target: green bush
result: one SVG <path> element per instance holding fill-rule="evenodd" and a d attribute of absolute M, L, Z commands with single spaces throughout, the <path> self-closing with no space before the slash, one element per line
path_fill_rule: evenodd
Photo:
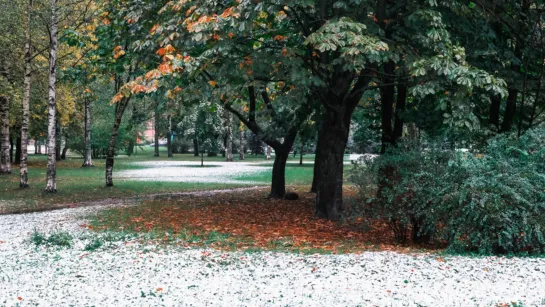
<path fill-rule="evenodd" d="M 368 197 L 360 212 L 367 217 L 387 221 L 398 242 L 405 242 L 409 238 L 415 242 L 443 241 L 452 250 L 458 252 L 476 252 L 481 254 L 500 253 L 545 253 L 545 130 L 535 130 L 528 132 L 519 139 L 513 136 L 502 136 L 492 139 L 481 154 L 471 154 L 463 155 L 452 150 L 443 150 L 438 146 L 409 146 L 402 144 L 388 153 L 363 165 L 356 166 L 351 177 L 363 193 L 368 193 L 370 185 L 376 192 L 372 197 Z"/>
<path fill-rule="evenodd" d="M 366 200 L 360 211 L 365 217 L 386 221 L 394 233 L 397 242 L 405 243 L 409 238 L 416 242 L 423 242 L 430 241 L 436 233 L 437 208 L 442 188 L 440 179 L 454 153 L 450 151 L 443 151 L 433 144 L 424 147 L 413 143 L 404 143 L 395 148 L 389 150 L 387 154 L 357 165 L 352 172 L 350 178 L 359 188 Z M 377 191 L 369 197 L 369 191 Z"/>
<path fill-rule="evenodd" d="M 451 183 L 444 196 L 446 200 L 442 206 L 442 215 L 446 217 L 441 236 L 448 241 L 450 248 L 456 251 L 471 251 L 483 254 L 496 253 L 518 253 L 522 252 L 541 253 L 545 252 L 545 240 L 544 236 L 545 224 L 545 149 L 543 129 L 527 132 L 519 140 L 512 136 L 495 138 L 490 142 L 483 156 L 469 156 L 465 159 L 452 163 L 444 177 L 446 182 Z"/>

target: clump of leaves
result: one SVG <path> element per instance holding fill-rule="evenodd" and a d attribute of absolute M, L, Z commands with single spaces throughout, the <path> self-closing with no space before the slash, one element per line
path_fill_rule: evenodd
<path fill-rule="evenodd" d="M 85 251 L 94 251 L 102 247 L 103 246 L 103 242 L 101 239 L 97 238 L 95 238 L 95 239 L 85 245 L 84 250 Z"/>
<path fill-rule="evenodd" d="M 48 246 L 67 247 L 71 247 L 73 242 L 73 237 L 70 233 L 61 231 L 55 232 L 47 236 L 35 229 L 31 235 L 30 241 L 37 246 L 41 246 L 43 245 Z"/>

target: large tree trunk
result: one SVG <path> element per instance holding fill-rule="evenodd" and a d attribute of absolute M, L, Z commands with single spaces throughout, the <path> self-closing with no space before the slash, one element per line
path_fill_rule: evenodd
<path fill-rule="evenodd" d="M 272 174 L 271 193 L 270 191 L 269 198 L 283 199 L 286 193 L 285 178 L 285 173 L 286 163 L 291 149 L 295 140 L 297 133 L 293 132 L 287 136 L 281 146 L 276 146 L 275 151 L 275 157 L 273 165 Z"/>
<path fill-rule="evenodd" d="M 0 123 L 1 127 L 0 134 L 0 174 L 11 174 L 10 148 L 9 117 L 9 101 L 8 97 L 4 96 L 0 96 Z"/>
<path fill-rule="evenodd" d="M 114 160 L 117 138 L 122 119 L 122 117 L 129 100 L 130 99 L 126 97 L 120 100 L 116 105 L 114 124 L 112 129 L 112 133 L 109 142 L 108 147 L 105 167 L 106 167 L 105 171 L 106 187 L 110 187 L 114 185 L 113 182 L 113 174 Z"/>
<path fill-rule="evenodd" d="M 325 218 L 331 220 L 338 220 L 344 208 L 342 196 L 344 151 L 348 140 L 351 111 L 343 110 L 336 111 L 331 109 L 326 109 L 325 116 L 319 134 L 317 162 L 319 166 L 315 168 L 319 179 L 316 183 L 317 192 L 316 207 L 316 216 L 319 218 Z"/>
<path fill-rule="evenodd" d="M 172 122 L 171 115 L 168 116 L 169 125 L 167 139 L 167 157 L 171 158 L 172 156 L 173 158 L 172 143 L 172 139 L 171 141 L 172 135 Z"/>
<path fill-rule="evenodd" d="M 82 167 L 94 167 L 92 160 L 91 134 L 92 120 L 91 105 L 90 98 L 85 98 L 84 104 L 85 112 L 85 130 L 84 135 L 85 141 L 84 139 L 85 145 L 84 162 Z"/>
<path fill-rule="evenodd" d="M 49 66 L 49 80 L 48 115 L 48 136 L 49 140 L 48 147 L 48 160 L 46 176 L 46 183 L 45 192 L 53 193 L 56 192 L 56 153 L 55 149 L 56 145 L 56 71 L 58 30 L 57 27 L 57 5 L 56 0 L 51 0 L 51 7 L 52 15 L 51 20 Z"/>
<path fill-rule="evenodd" d="M 21 138 L 21 149 L 20 172 L 20 187 L 24 188 L 28 187 L 28 135 L 29 125 L 30 105 L 29 107 L 30 100 L 31 78 L 31 43 L 31 15 L 33 3 L 33 0 L 29 0 L 27 10 L 27 23 L 25 31 L 25 44 L 24 67 L 24 90 L 22 104 L 22 109 L 23 113 L 22 115 Z"/>
<path fill-rule="evenodd" d="M 239 149 L 239 160 L 244 160 L 245 158 L 245 149 L 244 151 L 245 145 L 245 132 L 241 125 L 241 127 L 239 133 L 240 140 Z"/>
<path fill-rule="evenodd" d="M 155 111 L 154 116 L 154 157 L 159 157 L 159 139 L 158 122 L 157 111 Z"/>

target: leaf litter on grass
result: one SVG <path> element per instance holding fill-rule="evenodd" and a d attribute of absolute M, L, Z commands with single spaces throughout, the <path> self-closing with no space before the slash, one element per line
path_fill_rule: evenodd
<path fill-rule="evenodd" d="M 337 253 L 346 252 L 355 252 L 372 249 L 406 251 L 408 247 L 396 246 L 394 238 L 384 222 L 374 221 L 367 227 L 363 227 L 361 220 L 334 222 L 314 218 L 315 194 L 300 192 L 298 201 L 267 199 L 265 190 L 261 189 L 234 193 L 223 193 L 201 197 L 197 196 L 168 201 L 145 201 L 136 206 L 105 210 L 92 218 L 91 225 L 93 229 L 100 231 L 130 231 L 140 233 L 152 233 L 159 234 L 159 240 L 168 241 L 180 237 L 186 245 L 214 247 L 220 249 L 296 251 Z M 347 197 L 355 197 L 355 193 L 349 192 Z"/>

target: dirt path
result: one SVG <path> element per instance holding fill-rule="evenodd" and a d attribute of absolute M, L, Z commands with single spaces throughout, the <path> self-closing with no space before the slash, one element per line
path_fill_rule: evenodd
<path fill-rule="evenodd" d="M 212 196 L 223 193 L 231 193 L 243 191 L 251 191 L 263 189 L 267 189 L 267 187 L 261 186 L 253 186 L 255 187 L 250 187 L 215 190 L 208 190 L 183 192 L 148 194 L 121 198 L 109 198 L 98 200 L 86 201 L 75 203 L 70 203 L 54 204 L 45 206 L 39 205 L 31 207 L 26 204 L 22 205 L 20 209 L 14 208 L 15 204 L 9 204 L 0 202 L 0 215 L 21 214 L 40 212 L 50 211 L 68 208 L 78 208 L 87 207 L 108 206 L 114 204 L 133 205 L 142 201 L 159 200 L 170 200 L 185 197 L 195 197 Z"/>

